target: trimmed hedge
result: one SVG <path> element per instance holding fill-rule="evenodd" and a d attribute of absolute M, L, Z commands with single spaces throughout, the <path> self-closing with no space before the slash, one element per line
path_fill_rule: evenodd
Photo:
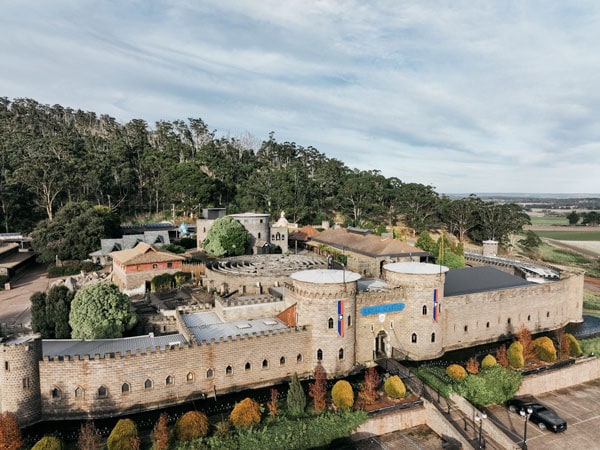
<path fill-rule="evenodd" d="M 509 347 L 507 351 L 508 358 L 510 366 L 517 368 L 522 368 L 525 362 L 523 352 L 523 347 L 521 343 L 515 340 Z"/>
<path fill-rule="evenodd" d="M 546 362 L 552 362 L 556 361 L 557 357 L 557 353 L 554 344 L 550 338 L 545 336 L 543 336 L 538 338 L 533 341 L 534 349 L 536 355 L 539 360 Z"/>
<path fill-rule="evenodd" d="M 493 355 L 489 354 L 482 359 L 481 366 L 483 368 L 489 368 L 495 366 L 497 363 L 496 359 Z"/>
<path fill-rule="evenodd" d="M 230 421 L 234 426 L 248 428 L 255 424 L 261 423 L 261 416 L 260 405 L 254 400 L 250 398 L 246 398 L 236 404 L 230 415 Z"/>
<path fill-rule="evenodd" d="M 467 378 L 467 373 L 465 369 L 461 366 L 457 364 L 452 364 L 446 368 L 446 373 L 452 380 L 460 382 Z"/>
<path fill-rule="evenodd" d="M 60 439 L 54 436 L 44 436 L 33 446 L 31 450 L 62 450 L 67 448 Z"/>
<path fill-rule="evenodd" d="M 576 338 L 571 334 L 567 332 L 564 336 L 564 337 L 569 343 L 569 356 L 578 357 L 582 355 L 583 353 L 580 345 Z"/>
<path fill-rule="evenodd" d="M 151 292 L 167 291 L 172 289 L 174 284 L 174 279 L 173 275 L 166 273 L 159 275 L 155 276 L 151 281 Z"/>
<path fill-rule="evenodd" d="M 130 419 L 120 419 L 111 432 L 107 441 L 107 450 L 134 450 L 132 443 L 138 439 L 138 432 L 136 424 Z"/>
<path fill-rule="evenodd" d="M 331 394 L 333 403 L 340 409 L 348 409 L 352 407 L 354 403 L 354 393 L 351 384 L 345 380 L 341 380 L 336 382 L 332 389 Z"/>
<path fill-rule="evenodd" d="M 403 398 L 406 394 L 406 388 L 402 380 L 396 374 L 387 378 L 384 383 L 384 390 L 387 395 L 391 398 L 396 399 Z"/>
<path fill-rule="evenodd" d="M 478 406 L 482 406 L 490 404 L 501 404 L 515 395 L 519 388 L 523 377 L 519 372 L 505 368 L 498 364 L 481 371 L 478 375 L 469 376 L 465 381 L 456 386 L 456 391 L 474 405 Z"/>
<path fill-rule="evenodd" d="M 189 441 L 206 436 L 208 433 L 209 424 L 207 416 L 201 412 L 193 410 L 194 411 L 189 411 L 177 419 L 174 428 L 174 432 L 177 439 L 182 442 Z"/>

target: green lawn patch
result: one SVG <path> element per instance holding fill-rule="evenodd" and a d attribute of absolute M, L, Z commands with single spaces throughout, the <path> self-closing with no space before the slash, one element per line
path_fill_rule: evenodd
<path fill-rule="evenodd" d="M 592 353 L 596 354 L 596 355 L 600 354 L 600 336 L 595 338 L 587 339 L 583 339 L 579 341 L 583 353 L 588 355 Z"/>
<path fill-rule="evenodd" d="M 541 237 L 546 238 L 565 241 L 600 241 L 600 230 L 588 231 L 576 231 L 559 230 L 555 231 L 535 231 L 536 234 Z"/>
<path fill-rule="evenodd" d="M 530 219 L 533 226 L 550 226 L 554 225 L 561 226 L 569 225 L 568 219 L 564 216 L 536 216 L 530 215 Z"/>

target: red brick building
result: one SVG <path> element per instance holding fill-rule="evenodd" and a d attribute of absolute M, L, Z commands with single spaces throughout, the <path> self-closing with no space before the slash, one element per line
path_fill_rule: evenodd
<path fill-rule="evenodd" d="M 113 258 L 113 269 L 112 273 L 113 281 L 119 288 L 123 292 L 131 294 L 136 293 L 142 293 L 145 291 L 146 283 L 150 281 L 156 276 L 166 273 L 173 274 L 182 270 L 182 265 L 185 257 L 165 251 L 159 250 L 148 244 L 144 243 L 140 243 L 131 249 L 112 252 L 108 255 Z"/>

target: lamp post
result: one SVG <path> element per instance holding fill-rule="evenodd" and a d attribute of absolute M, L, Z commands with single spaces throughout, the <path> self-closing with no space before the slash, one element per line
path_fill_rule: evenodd
<path fill-rule="evenodd" d="M 524 419 L 524 432 L 523 443 L 521 448 L 524 450 L 527 450 L 527 425 L 529 418 L 533 411 L 533 410 L 529 405 L 525 410 L 521 409 L 519 413 Z"/>
<path fill-rule="evenodd" d="M 475 422 L 480 424 L 479 425 L 478 446 L 479 449 L 484 449 L 485 447 L 485 443 L 483 439 L 482 428 L 483 420 L 488 418 L 487 417 L 486 413 L 477 413 L 474 418 Z"/>

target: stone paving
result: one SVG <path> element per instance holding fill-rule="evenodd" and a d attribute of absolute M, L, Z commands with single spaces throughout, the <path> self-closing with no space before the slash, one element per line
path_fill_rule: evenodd
<path fill-rule="evenodd" d="M 45 273 L 45 266 L 35 265 L 11 281 L 11 289 L 0 291 L 0 324 L 9 329 L 17 331 L 21 330 L 30 331 L 30 325 L 31 317 L 30 308 L 31 304 L 30 299 L 31 295 L 35 292 L 45 292 L 48 286 L 49 281 Z"/>

